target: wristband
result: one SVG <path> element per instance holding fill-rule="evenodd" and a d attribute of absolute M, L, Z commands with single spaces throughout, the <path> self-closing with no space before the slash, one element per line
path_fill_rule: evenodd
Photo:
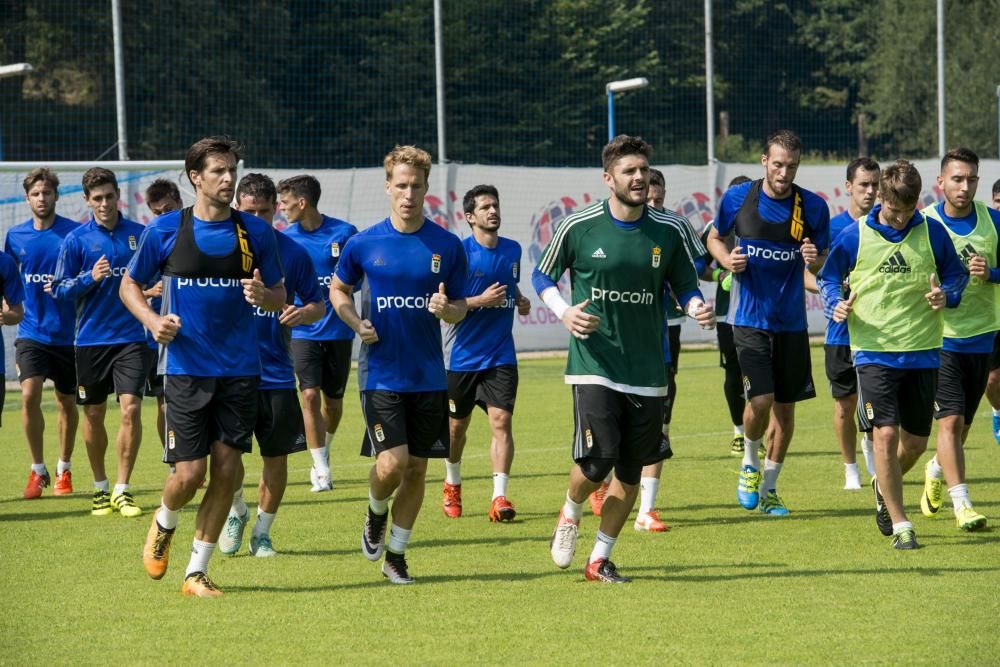
<path fill-rule="evenodd" d="M 700 299 L 696 298 L 692 298 L 688 303 L 686 310 L 686 314 L 690 317 L 694 318 L 697 310 L 699 307 L 704 306 L 704 302 Z"/>
<path fill-rule="evenodd" d="M 558 288 L 553 286 L 544 290 L 541 295 L 542 300 L 551 311 L 561 320 L 569 305 L 562 297 Z"/>

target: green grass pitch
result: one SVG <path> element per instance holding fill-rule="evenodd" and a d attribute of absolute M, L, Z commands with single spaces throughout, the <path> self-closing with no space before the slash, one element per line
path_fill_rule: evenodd
<path fill-rule="evenodd" d="M 519 513 L 513 525 L 493 525 L 485 518 L 491 491 L 487 425 L 481 412 L 474 417 L 463 471 L 465 516 L 448 521 L 439 509 L 444 464 L 432 461 L 425 504 L 407 555 L 416 586 L 391 587 L 359 550 L 369 462 L 357 456 L 362 426 L 355 391 L 351 389 L 333 455 L 334 492 L 309 493 L 307 453 L 290 460 L 290 486 L 271 533 L 280 557 L 263 559 L 215 554 L 209 571 L 226 595 L 218 600 L 187 599 L 179 594 L 197 504 L 183 511 L 166 577 L 158 582 L 148 579 L 141 566 L 140 549 L 167 469 L 159 461 L 151 400 L 144 403 L 145 444 L 133 480 L 142 519 L 89 516 L 90 471 L 79 435 L 74 462 L 76 494 L 30 501 L 20 499 L 29 464 L 17 413 L 19 394 L 8 395 L 0 465 L 0 663 L 7 664 L 496 664 L 780 664 L 918 663 L 983 664 L 1000 662 L 1000 537 L 1000 451 L 990 435 L 988 406 L 982 405 L 967 446 L 968 480 L 974 505 L 992 521 L 989 530 L 969 535 L 957 530 L 947 501 L 939 519 L 925 519 L 918 508 L 924 458 L 907 479 L 905 499 L 923 550 L 897 553 L 875 527 L 871 491 L 843 492 L 843 469 L 831 427 L 832 403 L 825 388 L 821 348 L 813 348 L 813 373 L 822 396 L 799 405 L 796 434 L 778 486 L 792 513 L 783 519 L 739 509 L 735 496 L 738 460 L 728 452 L 730 432 L 715 351 L 684 351 L 672 433 L 676 457 L 666 464 L 658 503 L 673 530 L 665 534 L 638 534 L 628 522 L 612 557 L 634 583 L 616 587 L 585 582 L 582 571 L 598 522 L 585 513 L 576 561 L 568 571 L 557 570 L 548 556 L 549 537 L 565 492 L 571 437 L 570 394 L 562 382 L 562 359 L 522 361 L 520 393 L 514 423 L 517 448 L 509 494 Z M 254 511 L 260 462 L 256 453 L 247 457 L 246 497 Z M 55 471 L 54 414 L 48 404 L 47 465 Z"/>

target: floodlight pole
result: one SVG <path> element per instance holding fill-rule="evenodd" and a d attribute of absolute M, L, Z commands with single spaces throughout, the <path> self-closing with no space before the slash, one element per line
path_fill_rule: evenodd
<path fill-rule="evenodd" d="M 33 71 L 33 67 L 27 63 L 18 63 L 16 64 L 0 66 L 0 79 L 26 75 L 32 71 Z M 2 136 L 0 136 L 0 161 L 3 161 L 3 151 Z"/>
<path fill-rule="evenodd" d="M 647 87 L 649 84 L 648 78 L 643 77 L 613 81 L 606 84 L 608 115 L 608 139 L 609 143 L 615 137 L 614 96 L 615 92 L 625 92 L 639 89 Z"/>
<path fill-rule="evenodd" d="M 945 20 L 943 0 L 937 0 L 937 92 L 939 157 L 943 157 L 946 151 L 946 130 L 945 107 L 945 76 L 944 72 L 945 58 L 944 35 L 944 24 Z"/>
<path fill-rule="evenodd" d="M 112 0 L 113 35 L 116 103 L 116 109 L 119 159 L 128 161 L 126 114 L 124 79 L 124 71 L 121 20 L 121 13 L 120 0 Z"/>
<path fill-rule="evenodd" d="M 715 131 L 714 83 L 713 85 L 714 71 L 713 46 L 712 17 L 712 0 L 704 0 L 705 67 L 706 79 L 706 132 L 707 154 L 707 164 L 711 165 L 716 162 L 715 141 Z"/>
<path fill-rule="evenodd" d="M 1000 85 L 998 85 L 996 93 L 997 95 L 998 110 L 997 123 L 998 157 L 1000 159 Z"/>
<path fill-rule="evenodd" d="M 447 163 L 446 144 L 445 97 L 444 81 L 442 13 L 441 0 L 434 0 L 433 6 L 434 10 L 435 65 L 437 127 L 438 159 L 439 164 Z"/>

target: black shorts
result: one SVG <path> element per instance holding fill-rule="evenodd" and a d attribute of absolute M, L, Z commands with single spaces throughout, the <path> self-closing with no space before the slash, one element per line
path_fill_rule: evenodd
<path fill-rule="evenodd" d="M 931 430 L 938 369 L 899 369 L 883 366 L 866 364 L 857 367 L 859 411 L 871 426 L 899 426 L 913 435 L 927 437 Z"/>
<path fill-rule="evenodd" d="M 680 339 L 681 331 L 681 325 L 669 325 L 667 328 L 668 344 L 671 360 L 667 367 L 668 372 L 676 375 L 679 368 L 679 358 L 681 350 L 681 343 Z"/>
<path fill-rule="evenodd" d="M 733 334 L 743 378 L 745 399 L 749 401 L 752 397 L 773 393 L 775 402 L 792 403 L 813 398 L 816 394 L 811 374 L 811 361 L 807 331 L 789 332 L 775 332 L 749 327 L 733 326 Z"/>
<path fill-rule="evenodd" d="M 488 405 L 513 413 L 518 384 L 518 370 L 516 365 L 503 365 L 497 367 L 476 371 L 448 371 L 447 375 L 449 406 L 451 417 L 455 419 L 464 419 L 469 416 L 476 404 L 485 411 Z"/>
<path fill-rule="evenodd" d="M 628 394 L 599 385 L 573 385 L 574 423 L 573 459 L 578 463 L 588 458 L 605 459 L 627 464 L 649 465 L 665 459 L 666 450 L 661 449 L 661 429 L 664 407 L 664 397 Z"/>
<path fill-rule="evenodd" d="M 448 397 L 447 391 L 408 392 L 400 393 L 384 390 L 361 391 L 361 406 L 366 428 L 361 450 L 361 456 L 374 456 L 384 451 L 406 445 L 410 455 L 425 458 L 446 458 L 450 452 Z"/>
<path fill-rule="evenodd" d="M 6 394 L 6 377 L 3 377 L 3 382 L 0 382 L 0 427 L 2 427 L 2 417 Z"/>
<path fill-rule="evenodd" d="M 198 377 L 186 375 L 166 375 L 164 379 L 164 395 L 166 407 L 166 445 L 163 459 L 168 463 L 206 458 L 211 453 L 211 445 L 218 441 L 245 452 L 252 450 L 252 437 L 257 417 L 259 376 L 225 377 Z"/>
<path fill-rule="evenodd" d="M 937 388 L 934 404 L 935 409 L 934 416 L 936 420 L 948 416 L 963 415 L 966 426 L 972 423 L 986 388 L 990 369 L 991 353 L 967 354 L 941 350 L 940 355 L 940 368 L 938 374 Z"/>
<path fill-rule="evenodd" d="M 131 394 L 141 398 L 145 387 L 149 358 L 145 342 L 135 342 L 107 345 L 76 347 L 77 393 L 77 405 L 95 405 L 104 403 L 110 394 Z"/>
<path fill-rule="evenodd" d="M 990 368 L 991 371 L 1000 368 L 1000 332 L 997 332 L 995 337 L 993 350 L 991 355 Z"/>
<path fill-rule="evenodd" d="M 279 457 L 305 450 L 307 446 L 302 412 L 296 389 L 269 389 L 258 391 L 258 409 L 254 432 L 257 439 L 261 457 Z"/>
<path fill-rule="evenodd" d="M 733 363 L 738 369 L 739 365 L 738 353 L 735 346 L 733 334 L 733 328 L 730 324 L 723 322 L 717 322 L 716 327 L 720 358 L 719 366 L 725 370 Z"/>
<path fill-rule="evenodd" d="M 848 397 L 857 393 L 857 374 L 854 367 L 852 353 L 849 345 L 824 345 L 825 357 L 825 369 L 832 396 L 835 399 Z"/>
<path fill-rule="evenodd" d="M 67 395 L 76 394 L 77 384 L 74 346 L 51 345 L 24 338 L 17 338 L 14 343 L 16 351 L 15 360 L 19 383 L 36 376 L 45 379 L 52 379 L 57 392 Z"/>
<path fill-rule="evenodd" d="M 147 350 L 149 369 L 146 379 L 145 388 L 145 395 L 148 396 L 162 397 L 164 395 L 163 386 L 163 376 L 158 373 L 158 366 L 159 348 L 151 348 L 147 346 Z"/>
<path fill-rule="evenodd" d="M 291 348 L 295 371 L 301 389 L 320 387 L 323 394 L 329 398 L 343 399 L 351 366 L 352 340 L 335 340 L 323 341 L 292 339 Z"/>

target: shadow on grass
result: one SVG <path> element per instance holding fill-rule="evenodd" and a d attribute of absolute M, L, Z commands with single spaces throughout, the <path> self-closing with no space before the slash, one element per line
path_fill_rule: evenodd
<path fill-rule="evenodd" d="M 72 517 L 90 517 L 90 512 L 86 507 L 82 505 L 76 509 L 69 511 L 52 512 L 54 511 L 6 513 L 0 514 L 0 522 L 25 521 L 32 521 L 55 520 Z"/>
<path fill-rule="evenodd" d="M 494 536 L 463 539 L 441 539 L 421 540 L 412 546 L 418 549 L 475 545 L 508 546 L 512 544 L 524 542 L 541 542 L 546 544 L 550 542 L 550 536 L 529 536 L 498 535 Z M 306 550 L 282 550 L 280 555 L 299 556 L 328 556 L 357 555 L 360 551 L 360 547 L 353 547 L 349 549 L 332 549 L 326 550 L 322 549 Z"/>
<path fill-rule="evenodd" d="M 467 574 L 415 576 L 417 585 L 441 584 L 457 582 L 508 582 L 531 581 L 552 577 L 567 576 L 563 571 L 555 570 L 542 572 Z M 286 586 L 275 587 L 263 586 L 225 586 L 225 592 L 298 593 L 335 591 L 361 589 L 392 586 L 383 578 L 366 581 L 318 586 L 304 586 L 300 587 Z"/>
<path fill-rule="evenodd" d="M 644 566 L 623 568 L 623 573 L 627 575 L 634 573 L 663 572 L 658 575 L 644 574 L 634 577 L 636 581 L 651 580 L 674 582 L 713 582 L 747 580 L 755 580 L 763 577 L 772 578 L 783 578 L 814 577 L 901 574 L 911 576 L 914 572 L 913 563 L 901 560 L 899 567 L 884 567 L 841 569 L 791 569 L 783 564 L 721 564 L 712 566 L 698 565 L 675 567 L 666 567 Z M 921 566 L 918 573 L 925 576 L 948 576 L 960 573 L 976 574 L 1000 571 L 1000 567 L 927 567 Z M 689 571 L 700 571 L 710 567 L 719 568 L 731 568 L 738 571 L 730 573 L 696 574 L 698 573 L 685 574 Z M 741 571 L 755 568 L 757 571 Z M 769 569 L 766 573 L 761 569 Z"/>

